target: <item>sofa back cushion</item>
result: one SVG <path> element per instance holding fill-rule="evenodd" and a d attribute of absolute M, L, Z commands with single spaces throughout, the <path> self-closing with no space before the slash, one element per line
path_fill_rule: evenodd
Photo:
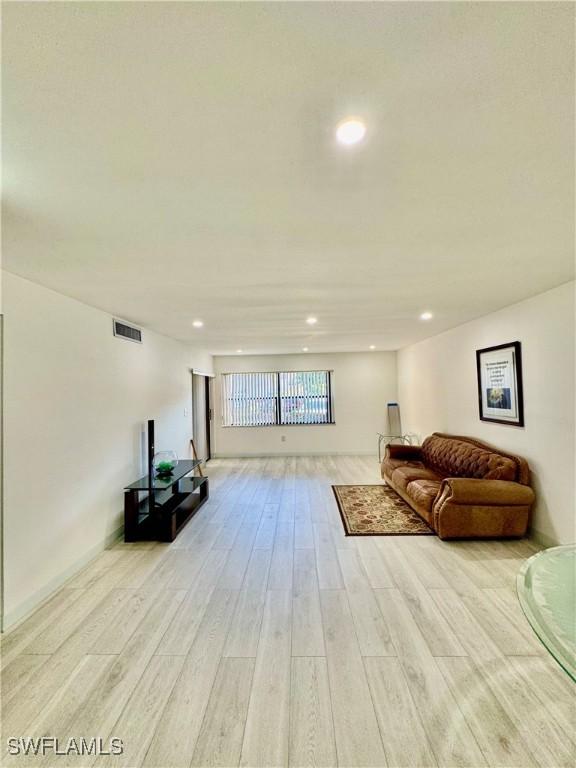
<path fill-rule="evenodd" d="M 454 437 L 435 433 L 424 440 L 422 447 L 422 459 L 425 464 L 444 477 L 466 477 L 480 479 L 491 479 L 513 481 L 518 479 L 517 465 L 513 458 L 493 451 L 488 447 Z"/>

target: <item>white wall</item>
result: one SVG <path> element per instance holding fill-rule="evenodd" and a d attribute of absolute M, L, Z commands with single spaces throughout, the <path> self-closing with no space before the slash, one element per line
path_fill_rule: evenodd
<path fill-rule="evenodd" d="M 108 543 L 123 524 L 123 486 L 144 473 L 143 444 L 146 419 L 156 419 L 156 448 L 173 448 L 183 457 L 188 457 L 191 419 L 191 367 L 211 369 L 210 357 L 172 340 L 144 330 L 142 346 L 113 337 L 111 316 L 6 272 L 4 276 L 5 346 L 5 627 L 28 611 Z"/>
<path fill-rule="evenodd" d="M 533 518 L 533 533 L 545 544 L 572 542 L 575 538 L 574 322 L 574 301 L 575 283 L 569 283 L 404 349 L 398 353 L 399 400 L 403 416 L 404 429 L 424 436 L 435 431 L 475 436 L 502 448 L 523 455 L 529 462 L 538 499 Z M 481 422 L 478 413 L 475 350 L 516 340 L 522 343 L 525 428 Z"/>
<path fill-rule="evenodd" d="M 200 375 L 213 376 L 214 372 L 213 358 L 212 354 L 200 348 L 196 348 L 191 346 L 187 346 L 187 352 L 190 368 L 196 373 Z"/>
<path fill-rule="evenodd" d="M 386 402 L 396 398 L 396 353 L 364 353 L 314 354 L 250 356 L 246 355 L 214 357 L 214 364 L 216 376 L 215 399 L 214 451 L 216 456 L 239 456 L 289 454 L 332 454 L 375 453 L 377 445 L 376 433 L 386 429 Z M 229 372 L 258 372 L 284 370 L 334 370 L 332 383 L 335 425 L 247 427 L 222 427 L 221 387 L 221 374 Z"/>

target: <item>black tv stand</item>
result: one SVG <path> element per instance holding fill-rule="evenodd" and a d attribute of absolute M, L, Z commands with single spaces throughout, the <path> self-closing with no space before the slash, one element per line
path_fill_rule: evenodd
<path fill-rule="evenodd" d="M 146 476 L 124 488 L 124 516 L 125 520 L 124 539 L 128 542 L 143 540 L 151 540 L 167 542 L 173 541 L 181 530 L 209 496 L 208 477 L 187 476 L 202 463 L 196 460 L 184 460 L 178 462 L 170 477 Z M 148 497 L 140 498 L 142 493 L 147 493 Z"/>

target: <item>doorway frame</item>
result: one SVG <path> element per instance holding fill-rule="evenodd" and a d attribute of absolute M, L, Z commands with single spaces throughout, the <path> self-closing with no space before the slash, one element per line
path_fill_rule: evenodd
<path fill-rule="evenodd" d="M 194 376 L 204 377 L 204 409 L 203 413 L 206 442 L 206 452 L 205 463 L 207 464 L 213 456 L 212 450 L 213 446 L 213 428 L 212 430 L 214 412 L 213 405 L 213 396 L 214 398 L 213 383 L 215 380 L 215 374 L 191 368 L 190 373 L 191 399 L 190 422 L 192 439 L 194 436 L 194 424 L 195 410 L 194 387 Z"/>
<path fill-rule="evenodd" d="M 212 390 L 210 377 L 205 376 L 205 418 L 206 440 L 206 463 L 212 458 L 212 436 L 211 431 L 213 410 L 212 405 L 212 396 L 211 392 Z"/>

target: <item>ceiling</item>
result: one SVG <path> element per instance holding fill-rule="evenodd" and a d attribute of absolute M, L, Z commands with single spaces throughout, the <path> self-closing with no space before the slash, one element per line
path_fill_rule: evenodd
<path fill-rule="evenodd" d="M 570 280 L 574 275 L 573 3 L 5 3 L 3 11 L 3 251 L 7 269 L 118 316 L 217 353 L 312 351 L 395 349 Z M 342 149 L 334 140 L 335 124 L 347 115 L 361 116 L 368 128 L 363 144 Z M 428 324 L 418 319 L 425 309 L 435 314 Z M 319 318 L 313 329 L 304 322 L 311 313 Z M 205 323 L 199 331 L 191 325 L 198 317 Z"/>

